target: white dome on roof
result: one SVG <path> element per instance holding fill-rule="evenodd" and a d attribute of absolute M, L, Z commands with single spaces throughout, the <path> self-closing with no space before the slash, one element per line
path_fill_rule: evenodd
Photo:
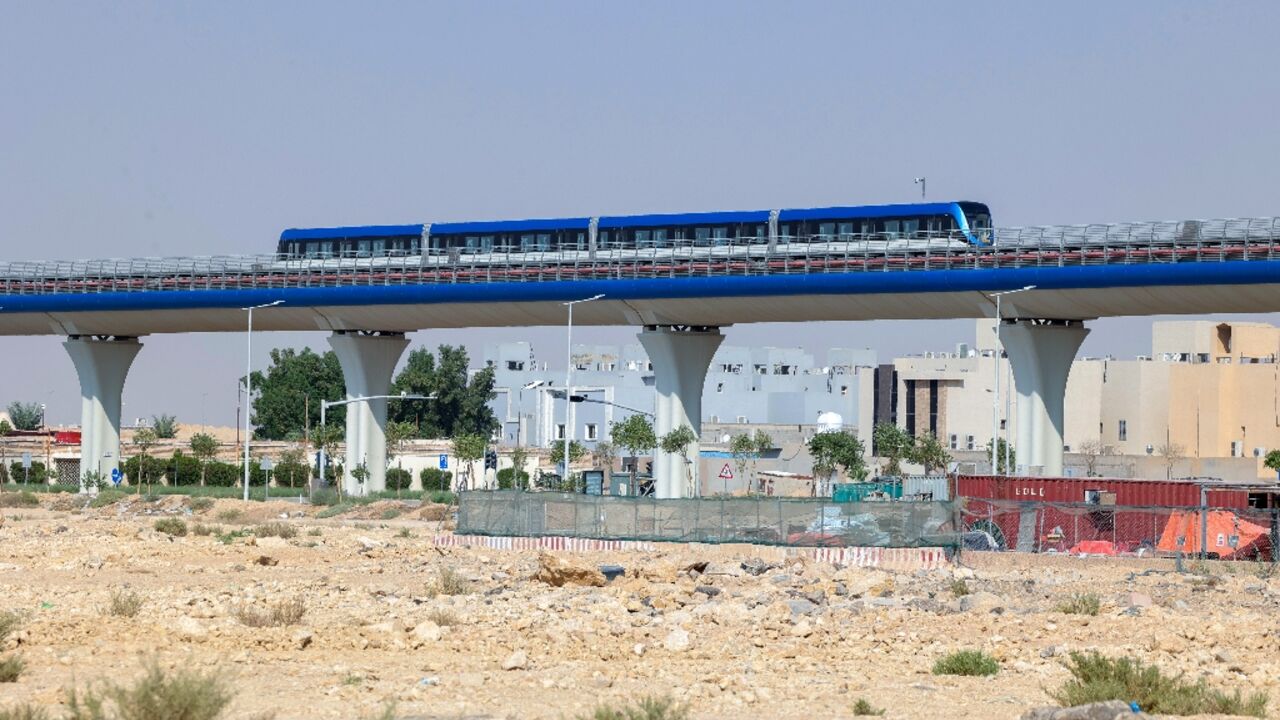
<path fill-rule="evenodd" d="M 842 416 L 838 413 L 827 411 L 819 413 L 817 420 L 818 432 L 837 432 L 843 430 L 844 425 Z"/>

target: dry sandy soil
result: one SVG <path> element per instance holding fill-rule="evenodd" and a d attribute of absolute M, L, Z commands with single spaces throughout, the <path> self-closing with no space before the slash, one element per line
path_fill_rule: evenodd
<path fill-rule="evenodd" d="M 772 549 L 677 546 L 659 552 L 560 555 L 561 560 L 588 568 L 604 563 L 623 564 L 627 574 L 604 587 L 554 587 L 533 578 L 540 564 L 536 553 L 434 547 L 435 521 L 288 518 L 299 533 L 292 539 L 200 536 L 171 538 L 152 529 L 158 515 L 171 514 L 228 531 L 299 510 L 299 505 L 223 502 L 190 516 L 182 499 L 167 499 L 139 514 L 139 505 L 79 511 L 66 498 L 58 508 L 5 510 L 0 535 L 0 608 L 22 612 L 26 623 L 6 644 L 29 663 L 19 682 L 0 685 L 0 708 L 25 701 L 56 707 L 70 685 L 134 678 L 145 660 L 223 673 L 237 690 L 230 718 L 372 718 L 390 700 L 398 717 L 575 718 L 601 703 L 667 693 L 688 704 L 694 718 L 848 718 L 859 696 L 887 710 L 887 717 L 1016 718 L 1030 708 L 1050 704 L 1044 691 L 1063 682 L 1062 654 L 1077 648 L 1132 655 L 1228 689 L 1265 690 L 1280 708 L 1280 582 L 1244 568 L 1214 567 L 1212 579 L 1178 572 L 1162 561 L 1130 561 L 968 554 L 957 569 L 890 573 L 793 559 L 753 576 L 753 559 L 778 560 Z M 1002 662 L 994 678 L 939 677 L 929 670 L 949 650 L 983 648 Z M 298 625 L 255 629 L 241 624 L 237 611 L 297 599 L 306 605 Z M 1061 614 L 1054 605 L 1077 592 L 1097 592 L 1104 604 L 1097 617 Z M 113 591 L 137 591 L 146 601 L 132 619 L 106 613 Z M 466 595 L 433 593 L 445 568 L 463 577 Z M 957 601 L 951 588 L 959 576 L 975 594 Z M 242 511 L 242 523 L 226 520 L 228 509 Z M 684 568 L 711 561 L 701 574 Z"/>

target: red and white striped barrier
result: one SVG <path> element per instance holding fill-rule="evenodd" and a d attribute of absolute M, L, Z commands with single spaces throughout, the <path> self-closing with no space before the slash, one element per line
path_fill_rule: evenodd
<path fill-rule="evenodd" d="M 732 548 L 745 552 L 783 557 L 804 557 L 845 566 L 904 570 L 937 569 L 949 566 L 951 562 L 944 548 L 818 547 L 795 547 L 735 545 L 705 547 Z M 434 545 L 446 547 L 480 547 L 497 550 L 585 552 L 623 552 L 630 551 L 651 552 L 657 549 L 677 545 L 696 546 L 702 543 L 663 543 L 633 540 L 613 540 L 556 536 L 532 537 L 489 536 L 441 534 L 431 537 Z"/>

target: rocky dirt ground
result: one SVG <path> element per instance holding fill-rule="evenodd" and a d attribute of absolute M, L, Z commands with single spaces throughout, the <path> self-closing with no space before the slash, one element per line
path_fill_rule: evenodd
<path fill-rule="evenodd" d="M 296 504 L 223 501 L 191 515 L 184 498 L 82 511 L 65 498 L 40 509 L 0 509 L 0 609 L 21 612 L 25 622 L 0 651 L 21 653 L 29 666 L 17 683 L 0 684 L 0 707 L 25 702 L 57 706 L 71 685 L 134 678 L 146 660 L 225 674 L 237 690 L 231 718 L 358 718 L 375 716 L 391 701 L 398 717 L 575 718 L 601 703 L 666 693 L 688 704 L 694 718 L 848 718 L 858 697 L 887 710 L 886 717 L 1011 718 L 1049 702 L 1045 692 L 1067 678 L 1062 656 L 1076 648 L 1131 655 L 1228 689 L 1263 689 L 1280 708 L 1280 581 L 1246 566 L 1210 568 L 1209 574 L 1179 574 L 1166 562 L 967 554 L 955 569 L 895 573 L 779 558 L 775 549 L 680 546 L 654 553 L 561 554 L 437 548 L 429 541 L 440 525 L 414 511 L 395 519 L 316 519 Z M 952 650 L 981 647 L 1001 661 L 1002 670 L 992 678 L 939 677 L 929 672 L 935 660 Z M 296 600 L 306 605 L 300 623 L 282 627 L 247 627 L 242 612 Z M 214 534 L 171 537 L 152 528 L 164 514 L 218 528 Z M 1096 617 L 1062 614 L 1053 608 L 1081 591 L 1099 594 L 1103 607 Z M 622 565 L 626 574 L 601 587 L 547 584 L 575 574 L 598 583 L 593 569 L 604 562 Z M 298 534 L 287 539 L 232 533 L 283 515 Z M 136 592 L 145 602 L 133 618 L 109 614 L 112 593 Z M 957 598 L 956 580 L 963 580 L 972 594 Z"/>

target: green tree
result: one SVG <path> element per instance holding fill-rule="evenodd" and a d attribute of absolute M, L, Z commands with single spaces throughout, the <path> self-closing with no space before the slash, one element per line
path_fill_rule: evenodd
<path fill-rule="evenodd" d="M 865 449 L 862 442 L 851 433 L 844 431 L 830 431 L 816 434 L 808 442 L 807 446 L 812 459 L 812 471 L 815 478 L 821 477 L 830 478 L 839 469 L 843 469 L 848 478 L 856 482 L 863 482 L 868 474 L 865 458 Z"/>
<path fill-rule="evenodd" d="M 616 456 L 616 449 L 613 444 L 607 441 L 598 441 L 592 451 L 593 459 L 596 465 L 606 473 L 606 480 L 611 476 Z"/>
<path fill-rule="evenodd" d="M 14 429 L 6 419 L 0 419 L 0 437 L 4 437 L 10 434 Z"/>
<path fill-rule="evenodd" d="M 580 461 L 587 453 L 586 447 L 574 439 L 569 442 L 570 464 Z M 550 460 L 555 465 L 562 463 L 564 458 L 564 445 L 563 441 L 556 441 L 550 447 Z"/>
<path fill-rule="evenodd" d="M 320 402 L 345 397 L 345 385 L 340 364 L 335 353 L 330 350 L 320 355 L 308 348 L 298 351 L 291 348 L 276 348 L 271 351 L 271 364 L 265 372 L 255 371 L 252 376 L 254 394 L 252 422 L 255 426 L 254 437 L 258 439 L 284 440 L 292 433 L 319 424 Z M 329 408 L 326 420 L 341 423 L 345 418 L 345 406 Z"/>
<path fill-rule="evenodd" d="M 169 414 L 161 414 L 152 418 L 152 427 L 156 438 L 163 439 L 172 439 L 176 437 L 178 429 L 176 416 Z"/>
<path fill-rule="evenodd" d="M 438 347 L 439 359 L 428 349 L 420 348 L 411 351 L 404 368 L 397 376 L 392 386 L 392 394 L 435 395 L 435 401 L 391 401 L 388 415 L 395 420 L 412 423 L 417 429 L 417 438 L 455 437 L 473 434 L 489 437 L 501 425 L 487 403 L 496 397 L 494 370 L 490 366 L 471 374 L 468 355 L 463 347 L 443 345 Z"/>
<path fill-rule="evenodd" d="M 191 437 L 189 443 L 192 453 L 201 463 L 201 485 L 205 485 L 207 479 L 206 468 L 208 461 L 212 459 L 216 454 L 218 449 L 218 444 L 215 438 L 206 433 L 197 433 Z"/>
<path fill-rule="evenodd" d="M 529 455 L 527 449 L 520 445 L 515 445 L 509 452 L 509 457 L 513 467 L 517 473 L 523 474 L 527 476 L 527 472 L 526 467 Z"/>
<path fill-rule="evenodd" d="M 386 433 L 387 459 L 389 463 L 402 455 L 406 444 L 416 433 L 417 428 L 411 423 L 391 420 L 387 424 Z M 395 487 L 398 498 L 401 488 L 398 481 Z M 409 484 L 405 483 L 406 489 Z"/>
<path fill-rule="evenodd" d="M 936 436 L 932 433 L 928 433 L 916 439 L 906 459 L 910 461 L 924 466 L 926 474 L 943 471 L 952 459 L 951 455 Z"/>
<path fill-rule="evenodd" d="M 0 442 L 0 470 L 7 468 L 7 444 Z M 11 433 L 13 429 L 9 422 L 4 419 L 0 419 L 0 438 L 5 437 Z M 0 477 L 0 486 L 2 486 L 6 478 Z"/>
<path fill-rule="evenodd" d="M 636 493 L 636 479 L 639 456 L 647 454 L 659 444 L 652 424 L 647 416 L 639 413 L 634 413 L 621 422 L 613 422 L 610 426 L 610 439 L 615 446 L 623 448 L 633 460 L 631 467 L 631 481 L 629 486 L 632 493 Z"/>
<path fill-rule="evenodd" d="M 334 423 L 328 424 L 312 428 L 311 437 L 311 442 L 315 449 L 323 454 L 325 458 L 324 476 L 322 479 L 326 481 L 337 478 L 338 474 L 336 468 L 335 457 L 338 448 L 345 439 L 345 426 Z M 343 485 L 340 481 L 336 483 L 339 500 L 341 500 L 343 491 Z"/>
<path fill-rule="evenodd" d="M 463 473 L 462 490 L 472 489 L 472 467 L 474 462 L 483 458 L 487 445 L 486 436 L 475 434 L 467 434 L 455 438 L 452 442 L 453 455 L 457 458 L 459 466 Z"/>
<path fill-rule="evenodd" d="M 685 469 L 685 497 L 695 497 L 699 495 L 698 488 L 694 487 L 693 474 L 693 459 L 688 456 L 688 450 L 698 439 L 692 428 L 686 425 L 680 425 L 660 438 L 659 444 L 663 452 L 679 455 L 683 461 L 683 465 Z"/>
<path fill-rule="evenodd" d="M 1265 457 L 1264 462 L 1264 466 L 1280 474 L 1280 449 L 1269 451 Z"/>
<path fill-rule="evenodd" d="M 1005 438 L 1000 438 L 997 447 L 997 460 L 996 475 L 1007 475 L 1010 468 L 1016 468 L 1016 449 L 1011 445 L 1006 443 Z M 985 451 L 987 459 L 991 457 L 992 442 L 988 441 Z"/>
<path fill-rule="evenodd" d="M 143 484 L 149 483 L 148 471 L 149 467 L 148 458 L 148 451 L 158 442 L 158 435 L 154 429 L 144 427 L 135 431 L 131 443 L 139 449 L 142 459 L 139 465 L 138 493 L 141 494 Z M 148 485 L 148 494 L 151 489 Z"/>
<path fill-rule="evenodd" d="M 910 434 L 904 429 L 892 423 L 877 423 L 873 431 L 873 450 L 875 454 L 886 461 L 883 474 L 890 476 L 901 476 L 901 461 L 905 458 L 909 458 L 914 442 Z"/>
<path fill-rule="evenodd" d="M 14 429 L 28 431 L 40 429 L 43 412 L 39 403 L 25 403 L 18 401 L 13 401 L 8 405 L 7 410 L 9 417 Z"/>

